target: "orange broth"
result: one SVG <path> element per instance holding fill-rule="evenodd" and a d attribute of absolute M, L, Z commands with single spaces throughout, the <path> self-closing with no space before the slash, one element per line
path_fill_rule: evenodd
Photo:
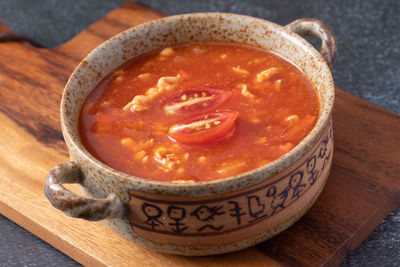
<path fill-rule="evenodd" d="M 269 51 L 243 44 L 210 42 L 184 44 L 146 53 L 125 63 L 102 80 L 86 99 L 79 118 L 79 131 L 82 142 L 89 152 L 101 161 L 115 169 L 136 176 L 152 180 L 177 182 L 214 180 L 238 174 L 264 165 L 278 158 L 292 149 L 309 133 L 317 121 L 319 112 L 319 102 L 313 85 L 297 67 L 280 56 Z M 229 110 L 238 112 L 238 116 L 230 133 L 215 142 L 198 145 L 181 144 L 169 136 L 171 126 L 196 116 L 189 113 L 183 116 L 176 116 L 166 113 L 165 104 L 176 92 L 190 88 L 202 88 L 204 85 L 231 91 L 231 97 L 214 110 Z M 146 100 L 144 110 L 134 110 L 130 103 L 137 95 L 143 95 Z M 161 81 L 160 77 L 173 77 Z"/>

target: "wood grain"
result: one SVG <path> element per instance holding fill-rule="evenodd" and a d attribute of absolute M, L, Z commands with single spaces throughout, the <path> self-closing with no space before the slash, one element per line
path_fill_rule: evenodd
<path fill-rule="evenodd" d="M 296 224 L 275 238 L 251 248 L 235 253 L 209 257 L 184 257 L 161 254 L 141 248 L 116 235 L 101 223 L 69 218 L 49 204 L 42 191 L 46 172 L 57 163 L 68 160 L 68 153 L 60 131 L 59 106 L 62 89 L 74 67 L 92 49 L 111 36 L 134 25 L 163 16 L 160 12 L 135 4 L 124 4 L 65 44 L 54 49 L 37 48 L 28 43 L 14 42 L 0 43 L 0 154 L 0 212 L 12 220 L 84 265 L 93 266 L 105 265 L 122 266 L 282 266 L 290 265 L 309 266 L 334 266 L 340 263 L 400 202 L 400 117 L 374 105 L 338 89 L 333 117 L 335 142 L 334 164 L 326 188 L 312 209 Z M 7 28 L 0 24 L 0 30 Z"/>
<path fill-rule="evenodd" d="M 8 29 L 8 27 L 1 22 L 0 23 L 0 42 L 12 42 L 10 41 L 19 42 L 26 42 L 36 47 L 43 47 L 41 44 L 27 37 L 13 32 Z"/>

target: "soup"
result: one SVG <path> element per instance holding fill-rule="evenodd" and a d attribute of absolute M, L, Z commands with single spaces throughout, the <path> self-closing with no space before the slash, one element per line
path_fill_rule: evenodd
<path fill-rule="evenodd" d="M 127 62 L 111 73 L 98 84 L 86 99 L 79 118 L 79 131 L 81 139 L 88 151 L 98 159 L 116 170 L 147 179 L 174 182 L 205 181 L 218 179 L 239 174 L 264 165 L 282 156 L 298 144 L 311 130 L 317 121 L 319 112 L 319 104 L 316 92 L 311 83 L 296 66 L 273 52 L 242 44 L 218 42 L 199 42 L 179 45 L 149 52 Z"/>

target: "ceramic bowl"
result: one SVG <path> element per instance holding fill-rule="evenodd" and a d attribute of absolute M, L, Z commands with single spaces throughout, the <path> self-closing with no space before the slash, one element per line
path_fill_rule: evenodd
<path fill-rule="evenodd" d="M 142 246 L 165 253 L 185 255 L 211 255 L 239 250 L 261 242 L 281 232 L 297 221 L 313 204 L 323 189 L 332 164 L 333 142 L 331 115 L 334 98 L 334 86 L 329 66 L 333 63 L 336 53 L 336 42 L 332 33 L 322 22 L 310 19 L 300 19 L 284 27 L 262 19 L 240 15 L 221 13 L 198 13 L 166 17 L 131 28 L 110 39 L 95 49 L 80 63 L 71 76 L 64 90 L 61 105 L 61 122 L 63 134 L 71 156 L 71 162 L 59 164 L 49 171 L 45 186 L 45 193 L 52 205 L 70 216 L 91 220 L 101 220 L 121 235 Z M 180 184 L 147 180 L 120 172 L 102 163 L 87 151 L 80 141 L 77 127 L 79 113 L 85 99 L 91 91 L 106 75 L 126 61 L 150 50 L 193 41 L 224 41 L 228 40 L 257 46 L 276 52 L 301 68 L 317 90 L 320 103 L 320 114 L 319 119 L 312 131 L 292 150 L 278 159 L 262 167 L 235 176 L 208 182 L 197 182 Z M 321 52 L 316 51 L 301 35 L 310 35 L 322 39 Z M 82 197 L 63 187 L 62 183 L 80 183 Z"/>

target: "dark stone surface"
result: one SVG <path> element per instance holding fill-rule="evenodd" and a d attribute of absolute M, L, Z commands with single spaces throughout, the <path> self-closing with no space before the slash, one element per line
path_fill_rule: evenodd
<path fill-rule="evenodd" d="M 396 0 L 390 1 L 375 0 L 333 1 L 304 0 L 300 1 L 281 0 L 275 1 L 247 1 L 233 0 L 225 1 L 209 0 L 205 1 L 149 0 L 143 3 L 171 14 L 208 11 L 218 11 L 245 14 L 267 19 L 283 25 L 301 17 L 310 17 L 325 21 L 337 36 L 339 48 L 337 60 L 332 69 L 336 85 L 341 88 L 400 115 L 400 2 Z M 30 37 L 48 46 L 60 45 L 125 1 L 121 0 L 110 1 L 106 0 L 65 1 L 59 0 L 33 1 L 13 0 L 1 0 L 0 5 L 0 20 L 14 31 Z M 0 266 L 79 266 L 77 263 L 4 217 L 0 215 Z M 381 224 L 344 262 L 341 266 L 400 266 L 400 206 L 381 223 Z"/>

